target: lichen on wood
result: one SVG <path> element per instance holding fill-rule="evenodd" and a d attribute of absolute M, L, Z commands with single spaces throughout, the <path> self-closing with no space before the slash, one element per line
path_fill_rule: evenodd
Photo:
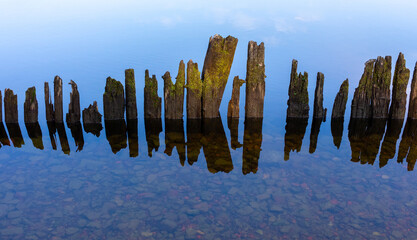
<path fill-rule="evenodd" d="M 403 119 L 405 115 L 406 107 L 407 95 L 406 90 L 408 83 L 410 75 L 410 70 L 406 68 L 406 62 L 404 58 L 404 55 L 400 52 L 396 63 L 393 80 L 392 93 L 392 100 L 389 112 L 390 119 Z"/>
<path fill-rule="evenodd" d="M 372 96 L 371 100 L 372 108 L 372 118 L 388 118 L 388 114 L 390 99 L 391 72 L 392 59 L 391 56 L 387 56 L 384 58 L 379 56 L 375 62 L 374 71 L 372 79 L 373 86 L 372 89 Z"/>
<path fill-rule="evenodd" d="M 129 119 L 137 119 L 137 110 L 136 93 L 135 78 L 134 73 L 134 69 L 126 69 L 125 72 L 125 81 L 126 101 L 126 118 Z"/>
<path fill-rule="evenodd" d="M 365 65 L 364 72 L 359 82 L 358 86 L 355 90 L 351 106 L 351 118 L 372 118 L 372 107 L 371 103 L 373 83 L 372 82 L 374 65 L 376 60 L 372 59 L 366 62 Z"/>
<path fill-rule="evenodd" d="M 124 112 L 125 108 L 124 97 L 124 89 L 122 83 L 110 77 L 107 77 L 106 82 L 105 91 L 103 95 L 104 117 L 105 120 L 119 120 L 124 119 Z"/>
<path fill-rule="evenodd" d="M 59 76 L 55 76 L 54 81 L 54 118 L 55 122 L 62 123 L 63 121 L 63 103 L 62 84 L 62 80 Z"/>
<path fill-rule="evenodd" d="M 224 38 L 217 34 L 210 38 L 209 44 L 204 63 L 202 74 L 203 87 L 202 96 L 202 114 L 203 118 L 217 118 L 219 115 L 219 110 L 225 87 L 227 83 L 230 71 L 233 61 L 238 39 L 231 36 Z"/>
<path fill-rule="evenodd" d="M 187 64 L 187 82 L 185 86 L 187 90 L 186 103 L 187 119 L 197 119 L 201 118 L 202 92 L 202 88 L 203 84 L 200 76 L 200 72 L 198 69 L 198 64 L 193 62 L 191 59 Z"/>
<path fill-rule="evenodd" d="M 5 91 L 4 102 L 5 122 L 8 123 L 18 123 L 18 112 L 17 97 L 16 93 L 15 95 L 12 90 L 6 88 Z"/>
<path fill-rule="evenodd" d="M 292 63 L 291 75 L 290 79 L 290 83 L 288 92 L 289 98 L 287 102 L 288 107 L 287 110 L 287 118 L 309 118 L 309 106 L 308 89 L 307 91 L 308 83 L 308 76 L 307 72 L 297 74 L 297 67 L 298 63 L 297 60 L 293 60 Z"/>
<path fill-rule="evenodd" d="M 145 72 L 145 77 L 144 98 L 144 117 L 147 118 L 161 118 L 161 100 L 162 100 L 158 95 L 158 83 L 155 75 L 153 75 L 151 79 L 149 76 L 149 72 L 147 69 Z"/>
<path fill-rule="evenodd" d="M 347 98 L 348 100 L 349 83 L 347 78 L 341 85 L 339 90 L 335 98 L 332 111 L 332 115 L 331 118 L 344 118 L 346 108 Z"/>
<path fill-rule="evenodd" d="M 264 65 L 265 51 L 264 44 L 263 42 L 258 45 L 257 42 L 251 41 L 248 44 L 248 57 L 247 62 L 246 85 L 245 114 L 245 118 L 262 118 L 263 116 L 264 103 L 265 91 L 265 63 Z"/>
<path fill-rule="evenodd" d="M 167 71 L 162 77 L 164 81 L 164 103 L 165 119 L 182 119 L 183 117 L 184 96 L 185 76 L 185 65 L 182 59 L 179 65 L 178 74 L 176 78 L 176 82 L 174 85 L 169 72 Z"/>

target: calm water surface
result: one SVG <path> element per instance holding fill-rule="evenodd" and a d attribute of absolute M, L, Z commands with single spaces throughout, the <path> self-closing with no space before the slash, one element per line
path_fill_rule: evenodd
<path fill-rule="evenodd" d="M 417 57 L 414 3 L 403 2 L 381 6 L 378 1 L 343 3 L 328 2 L 295 4 L 261 2 L 257 7 L 248 2 L 207 5 L 180 1 L 176 4 L 160 1 L 142 6 L 129 2 L 96 5 L 79 3 L 56 5 L 44 1 L 38 6 L 5 2 L 2 6 L 0 50 L 0 89 L 11 88 L 18 94 L 19 116 L 23 120 L 24 90 L 36 85 L 39 104 L 39 125 L 4 125 L 0 130 L 0 239 L 298 239 L 417 239 L 417 196 L 415 162 L 417 158 L 416 123 L 411 121 L 389 122 L 373 121 L 367 129 L 365 122 L 352 122 L 349 130 L 350 103 L 367 59 L 390 55 L 395 59 L 400 51 L 404 52 L 408 68 L 412 71 Z M 143 93 L 145 68 L 158 77 L 160 97 L 163 89 L 162 74 L 168 70 L 174 77 L 180 60 L 198 62 L 201 71 L 209 37 L 217 33 L 240 38 L 220 111 L 222 118 L 209 121 L 148 121 L 143 119 Z M 139 120 L 126 122 L 108 122 L 99 130 L 82 126 L 46 125 L 43 100 L 43 81 L 51 82 L 56 74 L 64 80 L 64 113 L 68 110 L 70 87 L 66 83 L 73 79 L 78 85 L 83 109 L 96 100 L 102 113 L 102 96 L 107 75 L 123 82 L 125 68 L 135 68 Z M 230 98 L 233 76 L 245 77 L 248 40 L 264 41 L 266 50 L 266 83 L 265 114 L 262 120 L 244 120 L 244 85 L 241 90 L 241 120 L 228 120 L 226 116 L 227 104 Z M 321 123 L 295 119 L 286 122 L 286 104 L 292 58 L 299 60 L 299 71 L 308 71 L 311 115 L 316 72 L 324 72 L 324 107 L 328 107 L 328 121 Z M 341 83 L 348 77 L 350 81 L 349 98 L 344 122 L 329 120 L 334 98 Z"/>

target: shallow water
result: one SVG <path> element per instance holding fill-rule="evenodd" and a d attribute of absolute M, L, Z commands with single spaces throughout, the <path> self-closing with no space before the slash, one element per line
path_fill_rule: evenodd
<path fill-rule="evenodd" d="M 57 5 L 44 1 L 35 6 L 30 4 L 0 3 L 0 29 L 4 33 L 0 39 L 0 89 L 11 88 L 18 94 L 19 116 L 23 120 L 24 90 L 36 85 L 39 104 L 39 125 L 0 125 L 0 239 L 324 239 L 417 239 L 417 209 L 414 165 L 417 158 L 416 123 L 412 121 L 349 121 L 351 99 L 367 60 L 378 56 L 393 55 L 394 62 L 399 51 L 403 52 L 411 72 L 417 59 L 414 3 L 403 2 L 381 4 L 377 1 L 343 3 L 336 1 L 328 1 L 284 4 L 261 1 L 256 6 L 251 2 L 237 2 L 212 1 L 208 4 L 181 0 L 174 2 L 156 1 L 138 4 L 128 1 L 89 2 L 69 1 Z M 209 37 L 217 33 L 236 36 L 239 41 L 220 111 L 222 118 L 202 121 L 143 120 L 143 90 L 145 69 L 158 76 L 160 97 L 163 89 L 162 74 L 169 69 L 174 77 L 180 60 L 197 62 L 201 72 Z M 47 124 L 44 116 L 43 83 L 58 75 L 63 78 L 64 114 L 68 109 L 70 87 L 66 84 L 72 79 L 78 84 L 82 109 L 96 100 L 102 114 L 102 96 L 107 75 L 123 82 L 126 68 L 135 68 L 138 111 L 138 121 L 103 122 L 103 126 L 74 126 Z M 244 119 L 244 85 L 241 90 L 240 119 L 226 119 L 226 112 L 231 93 L 233 75 L 245 78 L 248 40 L 265 41 L 266 89 L 264 119 Z M 310 116 L 309 120 L 286 119 L 286 105 L 292 58 L 299 60 L 298 72 L 309 72 Z M 324 73 L 324 107 L 328 108 L 327 121 L 322 123 L 311 119 L 315 76 L 319 71 Z M 348 102 L 344 121 L 330 120 L 331 107 L 340 85 L 348 77 L 350 85 Z"/>

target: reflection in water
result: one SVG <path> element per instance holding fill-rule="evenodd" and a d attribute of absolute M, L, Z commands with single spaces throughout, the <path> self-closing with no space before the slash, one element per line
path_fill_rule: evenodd
<path fill-rule="evenodd" d="M 35 148 L 43 150 L 44 148 L 42 137 L 42 132 L 40 126 L 38 122 L 34 123 L 25 123 L 25 126 L 28 133 L 29 138 L 31 139 L 32 143 Z"/>
<path fill-rule="evenodd" d="M 334 145 L 339 149 L 341 144 L 343 133 L 344 122 L 344 118 L 332 118 L 331 121 L 331 131 Z"/>
<path fill-rule="evenodd" d="M 408 165 L 407 167 L 408 171 L 412 171 L 414 168 L 415 163 L 417 158 L 417 120 L 415 119 L 407 119 L 406 125 L 405 125 L 398 151 L 398 157 L 397 161 L 401 163 L 403 162 L 404 158 L 406 158 Z"/>
<path fill-rule="evenodd" d="M 1 145 L 6 146 L 10 146 L 10 141 L 9 139 L 3 123 L 1 121 L 0 124 L 0 141 Z"/>
<path fill-rule="evenodd" d="M 176 147 L 180 160 L 181 165 L 184 166 L 185 160 L 186 159 L 185 142 L 184 125 L 182 119 L 165 119 L 165 144 L 166 148 L 164 152 L 165 153 L 169 156 L 171 156 L 173 148 Z"/>
<path fill-rule="evenodd" d="M 159 137 L 160 132 L 162 132 L 162 122 L 161 118 L 144 118 L 145 123 L 145 127 L 146 139 L 148 147 L 148 156 L 152 158 L 152 152 L 154 148 L 156 153 L 157 152 L 160 146 Z"/>
<path fill-rule="evenodd" d="M 65 154 L 69 155 L 70 153 L 70 149 L 67 136 L 65 129 L 65 127 L 63 123 L 55 123 L 55 126 L 58 133 L 59 139 L 61 144 L 61 148 L 64 153 Z"/>
<path fill-rule="evenodd" d="M 19 148 L 20 148 L 25 144 L 21 131 L 20 127 L 18 123 L 6 123 L 7 128 L 9 133 L 9 135 L 14 147 Z"/>
<path fill-rule="evenodd" d="M 303 139 L 306 131 L 306 129 L 308 122 L 308 118 L 287 118 L 286 120 L 286 124 L 285 128 L 286 130 L 285 137 L 284 156 L 284 160 L 289 160 L 289 155 L 290 151 L 295 151 L 299 152 L 301 150 L 302 142 Z"/>
<path fill-rule="evenodd" d="M 112 152 L 116 154 L 118 152 L 122 149 L 126 148 L 127 146 L 126 125 L 125 121 L 126 120 L 123 119 L 119 120 L 106 120 L 105 123 L 105 129 L 106 137 L 110 145 Z"/>
<path fill-rule="evenodd" d="M 80 122 L 76 122 L 78 123 L 73 123 L 68 125 L 69 129 L 70 127 L 71 134 L 75 142 L 75 144 L 77 148 L 76 152 L 78 152 L 82 150 L 84 145 L 84 140 L 82 127 Z"/>
<path fill-rule="evenodd" d="M 196 162 L 197 162 L 199 154 L 200 154 L 200 150 L 202 147 L 201 138 L 202 140 L 202 120 L 200 119 L 187 119 L 187 160 L 189 165 L 191 165 Z"/>
<path fill-rule="evenodd" d="M 404 120 L 405 119 L 389 119 L 387 123 L 387 128 L 384 139 L 382 143 L 379 160 L 379 166 L 382 167 L 386 165 L 390 159 L 394 158 L 396 151 L 397 140 L 398 140 L 400 135 Z"/>
<path fill-rule="evenodd" d="M 310 135 L 310 140 L 309 153 L 314 153 L 316 149 L 317 145 L 318 137 L 320 131 L 320 127 L 323 120 L 323 118 L 313 118 Z"/>
<path fill-rule="evenodd" d="M 263 118 L 245 118 L 244 129 L 243 149 L 243 153 L 242 160 L 243 158 L 242 168 L 242 173 L 245 175 L 251 172 L 256 173 L 258 169 L 258 161 L 260 156 L 262 141 L 262 130 Z"/>
<path fill-rule="evenodd" d="M 135 119 L 131 119 L 127 120 L 127 129 L 128 135 L 129 153 L 130 157 L 137 157 L 138 155 L 139 148 L 138 139 L 138 120 L 137 118 Z"/>
<path fill-rule="evenodd" d="M 228 127 L 230 131 L 231 141 L 231 147 L 234 151 L 235 150 L 238 148 L 242 147 L 242 145 L 239 141 L 238 138 L 238 134 L 239 118 L 236 118 L 228 117 L 227 121 Z"/>
<path fill-rule="evenodd" d="M 55 124 L 54 122 L 48 121 L 47 124 L 49 134 L 51 142 L 52 148 L 53 150 L 57 150 L 56 137 L 55 132 L 56 134 L 56 129 Z"/>
<path fill-rule="evenodd" d="M 362 165 L 367 163 L 373 165 L 379 150 L 380 145 L 385 129 L 386 119 L 372 119 L 370 123 L 368 119 L 355 119 L 351 118 L 349 125 L 349 139 L 351 147 L 352 155 L 351 161 L 356 162 L 360 162 Z"/>
<path fill-rule="evenodd" d="M 100 135 L 100 133 L 103 128 L 101 123 L 85 123 L 87 124 L 83 124 L 84 128 L 84 131 L 87 133 L 91 133 L 96 136 L 99 137 Z"/>
<path fill-rule="evenodd" d="M 203 135 L 202 139 L 203 151 L 206 159 L 207 165 L 208 170 L 212 173 L 216 173 L 220 171 L 228 173 L 233 169 L 233 165 L 230 151 L 224 129 L 220 115 L 218 118 L 208 119 L 203 119 L 202 129 Z"/>

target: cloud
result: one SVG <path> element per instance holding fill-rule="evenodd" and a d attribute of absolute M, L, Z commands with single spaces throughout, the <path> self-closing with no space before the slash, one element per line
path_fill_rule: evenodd
<path fill-rule="evenodd" d="M 307 14 L 303 15 L 299 15 L 294 18 L 295 20 L 303 22 L 315 22 L 321 20 L 321 17 L 318 15 L 310 14 Z"/>

